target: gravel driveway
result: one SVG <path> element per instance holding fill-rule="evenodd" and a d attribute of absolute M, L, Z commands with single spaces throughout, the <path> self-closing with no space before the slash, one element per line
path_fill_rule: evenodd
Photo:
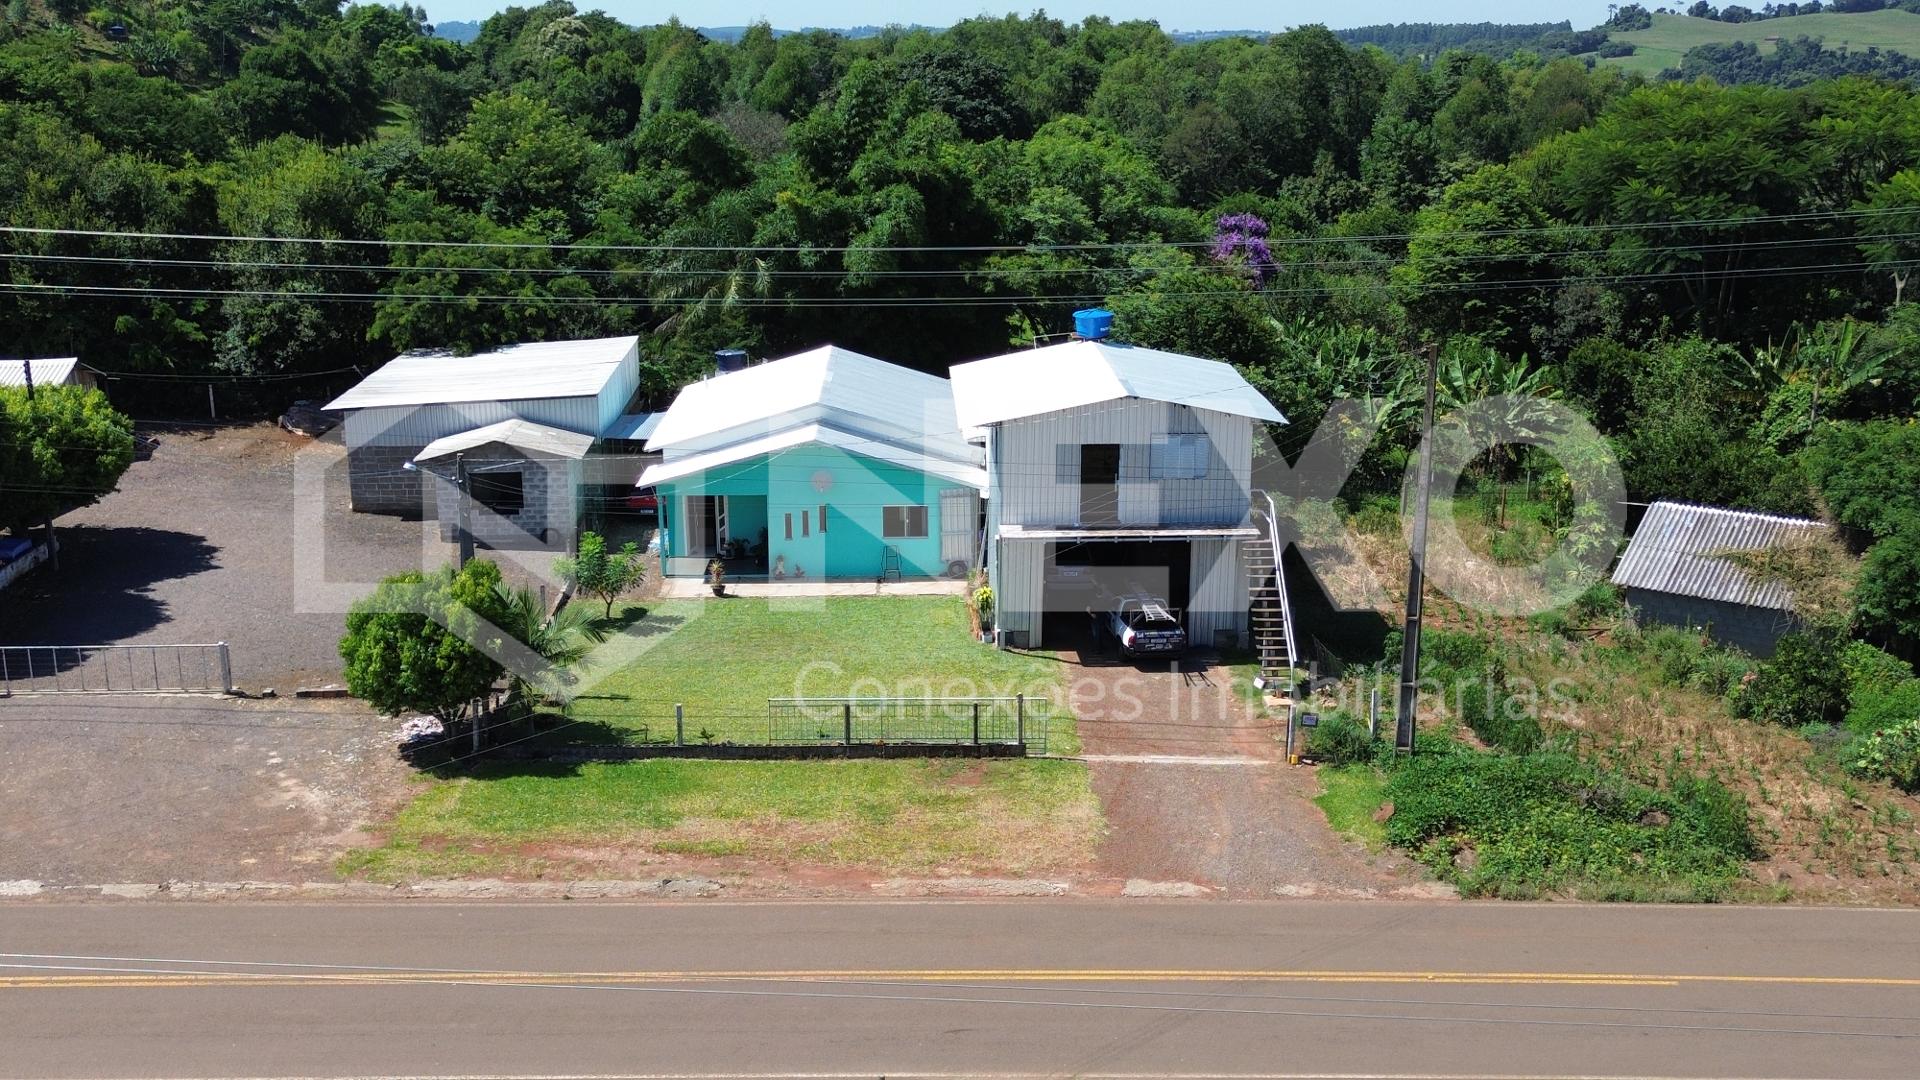
<path fill-rule="evenodd" d="M 423 564 L 423 525 L 389 517 L 350 513 L 345 505 L 344 452 L 335 441 L 318 443 L 265 424 L 196 432 L 163 434 L 150 460 L 136 462 L 121 480 L 120 489 L 98 503 L 60 518 L 61 569 L 37 572 L 0 595 L 0 644 L 122 644 L 230 642 L 235 682 L 252 689 L 338 681 L 340 665 L 336 650 L 343 622 L 339 613 L 294 610 L 294 463 L 300 451 L 316 454 L 329 465 L 325 522 L 326 573 L 329 580 L 375 583 L 383 576 Z M 435 538 L 427 552 L 445 551 Z"/>
<path fill-rule="evenodd" d="M 1334 833 L 1311 798 L 1319 791 L 1312 769 L 1286 766 L 1273 724 L 1257 718 L 1232 686 L 1229 671 L 1193 657 L 1179 670 L 1065 652 L 1062 658 L 1076 664 L 1070 675 L 1078 728 L 1109 830 L 1098 858 L 1099 872 L 1116 878 L 1197 883 L 1228 897 L 1383 893 L 1412 885 L 1419 877 L 1396 855 L 1373 856 Z"/>

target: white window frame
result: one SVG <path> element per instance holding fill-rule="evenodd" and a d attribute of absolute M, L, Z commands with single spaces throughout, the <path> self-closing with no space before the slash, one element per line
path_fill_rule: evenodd
<path fill-rule="evenodd" d="M 1202 479 L 1208 476 L 1211 453 L 1210 438 L 1205 432 L 1176 432 L 1155 438 L 1150 449 L 1150 473 L 1154 480 L 1185 479 Z"/>

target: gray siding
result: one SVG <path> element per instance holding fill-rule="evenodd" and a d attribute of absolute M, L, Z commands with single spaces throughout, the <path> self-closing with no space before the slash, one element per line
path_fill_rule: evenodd
<path fill-rule="evenodd" d="M 1246 575 L 1240 557 L 1239 542 L 1234 540 L 1198 539 L 1190 542 L 1190 586 L 1192 593 L 1188 608 L 1187 625 L 1191 641 L 1198 647 L 1236 648 L 1243 643 L 1248 626 L 1249 598 Z"/>
<path fill-rule="evenodd" d="M 1080 525 L 1080 446 L 1087 444 L 1120 445 L 1119 517 L 1122 524 L 1162 526 L 1193 525 L 1239 525 L 1246 521 L 1251 484 L 1252 422 L 1245 418 L 1158 401 L 1128 399 L 996 424 L 990 468 L 999 524 L 1058 527 Z M 1154 440 L 1176 433 L 1203 433 L 1208 436 L 1208 463 L 1205 477 L 1155 480 L 1149 464 Z"/>
<path fill-rule="evenodd" d="M 1043 611 L 1046 543 L 1039 541 L 1016 541 L 994 540 L 992 544 L 997 571 L 994 587 L 996 628 L 1004 632 L 1002 640 L 1007 645 L 1030 646 L 1037 644 L 1041 629 Z"/>
<path fill-rule="evenodd" d="M 355 447 L 376 445 L 423 447 L 434 440 L 495 423 L 518 418 L 571 431 L 597 436 L 602 428 L 600 399 L 589 397 L 471 402 L 433 405 L 367 408 L 348 412 L 344 422 L 344 439 L 350 451 Z"/>
<path fill-rule="evenodd" d="M 1637 588 L 1626 588 L 1624 597 L 1641 622 L 1703 629 L 1714 642 L 1736 648 L 1756 657 L 1765 659 L 1774 653 L 1779 636 L 1797 627 L 1797 621 L 1791 613 L 1773 608 L 1697 598 Z"/>

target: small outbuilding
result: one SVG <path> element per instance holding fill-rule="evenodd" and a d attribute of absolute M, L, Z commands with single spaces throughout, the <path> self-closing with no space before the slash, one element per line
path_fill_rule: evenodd
<path fill-rule="evenodd" d="M 27 384 L 30 369 L 32 383 L 35 387 L 73 385 L 99 389 L 99 373 L 73 357 L 59 358 L 0 359 L 0 387 L 24 388 Z"/>
<path fill-rule="evenodd" d="M 1779 636 L 1797 626 L 1792 592 L 1784 582 L 1758 579 L 1726 556 L 1730 553 L 1781 548 L 1825 534 L 1828 526 L 1813 520 L 1660 500 L 1648 509 L 1614 569 L 1612 580 L 1643 622 L 1702 629 L 1715 641 L 1759 657 L 1771 657 Z"/>
<path fill-rule="evenodd" d="M 543 448 L 557 445 L 553 432 L 569 433 L 591 446 L 611 434 L 625 434 L 621 425 L 639 390 L 638 337 L 625 337 L 516 344 L 465 357 L 442 351 L 411 352 L 395 358 L 324 407 L 344 414 L 343 433 L 347 452 L 351 506 L 357 511 L 407 515 L 433 513 L 432 491 L 423 486 L 424 464 L 451 453 L 449 439 L 464 440 L 475 451 L 495 446 L 528 456 L 548 457 Z M 512 483 L 504 466 L 492 474 L 496 492 L 504 493 Z M 527 448 L 498 440 L 503 432 L 541 444 Z M 574 499 L 578 498 L 579 470 L 569 466 Z M 543 465 L 541 478 L 526 483 L 544 483 L 548 477 Z M 524 421 L 521 427 L 501 428 L 510 421 Z M 551 520 L 541 528 L 559 528 Z"/>
<path fill-rule="evenodd" d="M 592 436 L 515 418 L 433 441 L 414 458 L 413 466 L 431 479 L 427 489 L 444 540 L 458 540 L 461 484 L 469 493 L 467 529 L 477 544 L 493 548 L 536 547 L 572 551 L 580 518 L 584 465 L 596 442 Z"/>

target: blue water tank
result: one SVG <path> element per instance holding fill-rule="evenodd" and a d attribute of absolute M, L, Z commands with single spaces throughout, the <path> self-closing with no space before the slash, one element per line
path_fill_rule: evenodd
<path fill-rule="evenodd" d="M 724 349 L 715 351 L 716 367 L 717 371 L 722 374 L 741 370 L 749 366 L 748 353 L 742 349 Z"/>
<path fill-rule="evenodd" d="M 1075 333 L 1080 338 L 1090 340 L 1100 340 L 1106 338 L 1110 333 L 1114 317 L 1111 311 L 1100 308 L 1079 309 L 1073 313 Z"/>

